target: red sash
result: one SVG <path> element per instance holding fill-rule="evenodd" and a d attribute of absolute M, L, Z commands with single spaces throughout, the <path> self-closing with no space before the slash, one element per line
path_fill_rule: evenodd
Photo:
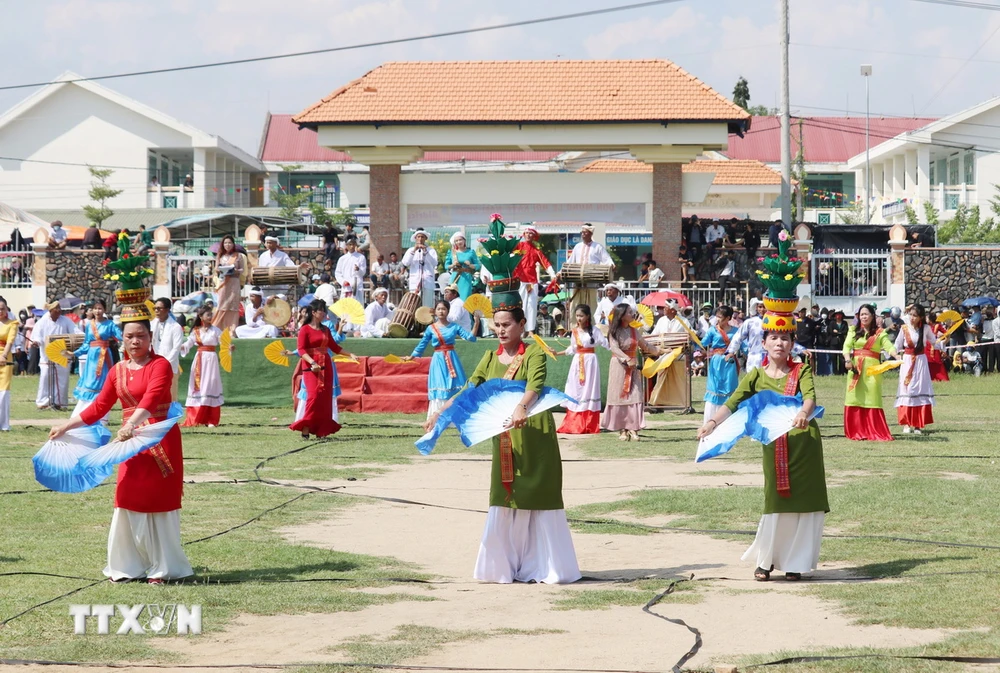
<path fill-rule="evenodd" d="M 514 472 L 511 433 L 508 430 L 501 433 L 499 440 L 499 448 L 502 485 L 507 492 L 507 501 L 512 496 L 512 486 L 514 478 Z M 522 343 L 518 353 L 509 365 L 503 376 L 503 380 L 513 380 L 524 359 L 524 344 Z"/>
<path fill-rule="evenodd" d="M 132 395 L 127 388 L 126 379 L 128 369 L 126 361 L 122 361 L 115 365 L 118 369 L 116 377 L 116 392 L 122 405 L 122 417 L 123 423 L 129 420 L 134 413 L 138 404 L 137 400 Z M 155 460 L 162 476 L 166 477 L 174 472 L 169 456 L 161 444 L 157 444 L 147 451 Z M 170 404 L 166 403 L 160 405 L 154 409 L 147 409 L 150 414 L 149 418 L 137 427 L 141 427 L 154 422 L 165 420 Z"/>
<path fill-rule="evenodd" d="M 908 329 L 904 326 L 902 327 L 906 346 L 904 350 L 904 354 L 913 356 L 904 379 L 904 385 L 909 386 L 911 382 L 916 363 L 915 355 L 923 354 L 923 349 L 916 353 L 915 345 Z"/>
<path fill-rule="evenodd" d="M 873 350 L 876 341 L 883 330 L 879 327 L 868 339 L 865 343 L 862 349 L 852 349 L 852 358 L 856 358 L 855 367 L 850 380 L 848 390 L 853 391 L 861 376 L 865 361 L 868 359 L 880 359 L 880 355 Z"/>
<path fill-rule="evenodd" d="M 195 357 L 194 370 L 194 392 L 200 392 L 202 367 L 202 352 L 215 352 L 216 348 L 213 346 L 202 345 L 200 328 L 195 328 L 194 333 L 195 341 L 197 345 L 197 352 Z"/>
<path fill-rule="evenodd" d="M 447 344 L 437 325 L 433 323 L 430 326 L 437 337 L 440 345 L 434 349 L 437 352 L 444 352 L 443 357 L 445 361 L 450 378 L 454 379 L 457 378 L 457 373 L 451 358 L 447 351 L 454 351 L 454 346 Z"/>
<path fill-rule="evenodd" d="M 731 339 L 725 331 L 716 327 L 716 331 L 719 333 L 724 344 L 724 349 L 713 349 L 711 355 L 725 355 L 727 352 L 731 342 Z M 732 362 L 735 362 L 738 374 L 740 370 L 738 358 L 734 357 Z"/>
<path fill-rule="evenodd" d="M 100 347 L 95 373 L 99 377 L 103 369 L 106 359 L 108 342 L 100 339 L 96 320 L 92 320 L 90 324 L 92 336 L 90 347 Z"/>
<path fill-rule="evenodd" d="M 629 397 L 631 389 L 633 377 L 634 367 L 630 366 L 627 366 L 625 374 L 622 392 L 622 397 Z M 629 358 L 635 358 L 638 347 L 638 338 L 635 328 L 631 328 L 631 336 L 632 338 L 630 350 L 625 351 Z"/>
<path fill-rule="evenodd" d="M 775 443 L 775 466 L 777 491 L 780 497 L 790 497 L 791 493 L 788 466 L 788 448 L 787 433 L 777 439 Z M 794 396 L 798 387 L 799 376 L 802 364 L 798 362 L 791 367 L 785 386 L 784 395 L 789 396 Z"/>

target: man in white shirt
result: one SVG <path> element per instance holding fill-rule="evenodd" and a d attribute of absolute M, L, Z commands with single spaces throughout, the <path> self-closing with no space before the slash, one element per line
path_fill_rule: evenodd
<path fill-rule="evenodd" d="M 438 262 L 438 258 L 436 250 L 428 245 L 428 235 L 423 229 L 419 229 L 411 235 L 411 242 L 415 244 L 407 250 L 401 261 L 402 266 L 406 267 L 409 273 L 408 288 L 410 292 L 420 292 L 422 296 L 421 305 L 426 306 L 432 306 L 434 301 L 434 293 Z"/>
<path fill-rule="evenodd" d="M 635 309 L 635 300 L 630 296 L 622 295 L 621 290 L 615 283 L 608 283 L 605 287 L 605 297 L 598 302 L 596 310 L 594 314 L 594 325 L 607 324 L 610 318 L 612 312 L 617 305 L 624 302 L 630 305 Z"/>
<path fill-rule="evenodd" d="M 363 303 L 363 290 L 364 278 L 367 272 L 367 261 L 364 255 L 357 251 L 358 239 L 352 236 L 345 241 L 345 252 L 338 261 L 335 271 L 335 279 L 341 287 L 341 294 L 342 298 L 352 297 Z"/>
<path fill-rule="evenodd" d="M 648 402 L 649 406 L 660 406 L 688 408 L 690 404 L 689 386 L 687 384 L 687 364 L 686 357 L 682 355 L 675 360 L 667 369 L 658 373 L 654 387 Z M 652 335 L 679 333 L 687 333 L 690 326 L 688 322 L 678 315 L 676 303 L 671 301 L 664 306 L 664 315 L 658 319 L 652 331 Z M 661 349 L 667 353 L 674 348 L 669 346 L 665 346 Z"/>
<path fill-rule="evenodd" d="M 376 287 L 372 293 L 372 301 L 365 309 L 365 323 L 361 327 L 360 332 L 362 337 L 371 338 L 378 338 L 385 335 L 394 312 L 392 306 L 387 303 L 388 291 L 385 287 Z"/>
<path fill-rule="evenodd" d="M 664 276 L 663 270 L 659 268 L 655 260 L 650 260 L 647 264 L 646 279 L 649 289 L 654 289 L 658 287 Z"/>
<path fill-rule="evenodd" d="M 62 314 L 58 300 L 44 306 L 48 312 L 37 321 L 32 332 L 32 339 L 39 344 L 39 357 L 40 377 L 36 400 L 36 406 L 41 410 L 50 407 L 60 410 L 67 405 L 69 396 L 69 368 L 51 362 L 46 353 L 47 337 L 72 334 L 80 332 L 75 323 Z"/>
<path fill-rule="evenodd" d="M 610 256 L 603 246 L 593 241 L 594 226 L 586 222 L 581 228 L 581 242 L 575 245 L 565 264 L 589 264 L 610 266 L 613 273 L 615 267 Z M 568 315 L 572 315 L 576 305 L 583 304 L 594 306 L 598 301 L 597 290 L 579 284 L 569 292 L 576 297 L 570 303 Z M 556 276 L 556 280 L 560 280 L 562 272 Z"/>
<path fill-rule="evenodd" d="M 171 386 L 172 401 L 177 401 L 177 391 L 178 387 L 180 347 L 184 341 L 183 329 L 170 314 L 171 303 L 168 298 L 158 298 L 154 304 L 154 318 L 151 322 L 152 346 L 154 353 L 163 357 L 170 363 L 173 374 Z"/>
<path fill-rule="evenodd" d="M 449 302 L 451 307 L 448 316 L 448 320 L 457 324 L 467 332 L 471 332 L 472 328 L 472 315 L 465 309 L 464 304 L 460 296 L 456 285 L 449 285 L 444 292 L 444 299 Z"/>
<path fill-rule="evenodd" d="M 725 229 L 718 220 L 713 220 L 712 224 L 706 229 L 705 235 L 705 239 L 708 244 L 717 247 L 721 247 L 726 234 Z"/>
<path fill-rule="evenodd" d="M 361 229 L 357 231 L 358 247 L 358 251 L 363 254 L 367 254 L 370 248 L 370 241 L 368 225 L 361 225 Z"/>
<path fill-rule="evenodd" d="M 751 305 L 757 313 L 743 322 L 736 333 L 732 338 L 726 352 L 726 359 L 731 361 L 738 356 L 742 343 L 746 343 L 748 350 L 746 365 L 746 372 L 750 372 L 761 366 L 764 353 L 763 346 L 763 334 L 762 321 L 765 311 L 765 306 L 762 301 L 757 300 L 757 304 L 751 299 Z"/>
<path fill-rule="evenodd" d="M 244 304 L 244 312 L 245 324 L 237 327 L 235 331 L 237 337 L 258 339 L 263 338 L 277 338 L 279 334 L 277 327 L 268 323 L 264 320 L 264 304 L 262 292 L 258 287 L 252 287 Z"/>
<path fill-rule="evenodd" d="M 316 289 L 314 293 L 314 298 L 324 301 L 328 308 L 336 301 L 336 287 L 332 284 L 330 275 L 326 273 L 320 274 L 320 284 Z"/>
<path fill-rule="evenodd" d="M 381 287 L 388 288 L 390 285 L 390 266 L 385 260 L 384 254 L 379 253 L 376 262 L 371 268 L 371 279 L 374 287 Z"/>
<path fill-rule="evenodd" d="M 272 236 L 265 236 L 265 243 L 266 250 L 259 255 L 257 266 L 262 268 L 279 267 L 298 267 L 292 259 L 284 252 L 278 249 L 279 242 L 277 238 Z M 290 285 L 276 285 L 274 286 L 266 286 L 261 289 L 265 300 L 273 295 L 283 299 L 290 288 Z"/>

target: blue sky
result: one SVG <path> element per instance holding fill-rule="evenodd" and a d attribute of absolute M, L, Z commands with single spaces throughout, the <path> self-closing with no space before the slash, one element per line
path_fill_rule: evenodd
<path fill-rule="evenodd" d="M 672 4 L 544 25 L 268 63 L 114 80 L 104 84 L 255 153 L 266 111 L 296 112 L 386 60 L 661 58 L 671 59 L 728 97 L 739 75 L 749 79 L 753 104 L 775 105 L 778 99 L 779 62 L 776 0 L 684 0 Z M 256 0 L 41 0 L 4 3 L 5 36 L 0 43 L 0 86 L 48 80 L 68 69 L 87 76 L 303 50 L 406 36 L 624 4 L 626 0 L 476 0 L 298 0 L 286 3 Z M 939 6 L 910 0 L 791 0 L 791 96 L 794 114 L 834 114 L 864 110 L 864 80 L 858 75 L 861 62 L 874 65 L 871 110 L 887 114 L 943 116 L 1000 93 L 1000 12 Z M 7 109 L 30 91 L 0 91 L 0 108 Z"/>

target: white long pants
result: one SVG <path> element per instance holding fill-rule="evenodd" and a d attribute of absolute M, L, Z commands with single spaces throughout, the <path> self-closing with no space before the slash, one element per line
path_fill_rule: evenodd
<path fill-rule="evenodd" d="M 532 582 L 555 584 L 573 583 L 581 578 L 570 531 L 564 510 L 524 510 L 505 507 L 490 506 L 474 571 L 474 579 L 493 583 Z"/>
<path fill-rule="evenodd" d="M 193 570 L 182 548 L 180 534 L 180 510 L 148 514 L 115 507 L 108 539 L 108 559 L 104 574 L 114 580 L 143 578 L 156 579 L 177 579 L 193 575 Z"/>
<path fill-rule="evenodd" d="M 825 516 L 825 512 L 810 512 L 808 513 L 775 513 L 762 515 L 754 541 L 741 558 L 745 561 L 755 560 L 757 567 L 767 570 L 773 565 L 779 572 L 807 573 L 817 568 Z"/>
<path fill-rule="evenodd" d="M 51 363 L 40 363 L 40 377 L 36 403 L 37 407 L 56 406 L 64 407 L 68 405 L 69 397 L 69 368 Z M 51 384 L 55 384 L 54 397 L 50 389 Z M 56 381 L 49 382 L 54 377 Z"/>
<path fill-rule="evenodd" d="M 537 282 L 532 284 L 521 284 L 519 288 L 519 293 L 521 297 L 523 309 L 526 320 L 526 330 L 530 332 L 534 332 L 536 327 L 536 320 L 538 308 L 538 286 Z M 526 289 L 530 286 L 531 290 Z"/>
<path fill-rule="evenodd" d="M 10 429 L 9 421 L 10 411 L 10 393 L 9 389 L 4 391 L 0 391 L 0 431 L 9 431 Z"/>

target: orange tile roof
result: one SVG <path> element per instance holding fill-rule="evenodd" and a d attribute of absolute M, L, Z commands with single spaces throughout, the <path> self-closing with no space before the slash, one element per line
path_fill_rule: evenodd
<path fill-rule="evenodd" d="M 417 123 L 608 122 L 675 121 L 740 121 L 750 119 L 745 111 L 678 66 L 666 60 L 388 62 L 339 89 L 293 118 L 298 124 Z"/>
<path fill-rule="evenodd" d="M 781 175 L 758 160 L 730 160 L 726 161 L 698 160 L 684 165 L 681 170 L 686 173 L 707 172 L 714 172 L 713 185 L 776 185 L 781 183 Z M 652 172 L 652 165 L 633 160 L 598 159 L 581 168 L 579 172 L 647 173 Z"/>

